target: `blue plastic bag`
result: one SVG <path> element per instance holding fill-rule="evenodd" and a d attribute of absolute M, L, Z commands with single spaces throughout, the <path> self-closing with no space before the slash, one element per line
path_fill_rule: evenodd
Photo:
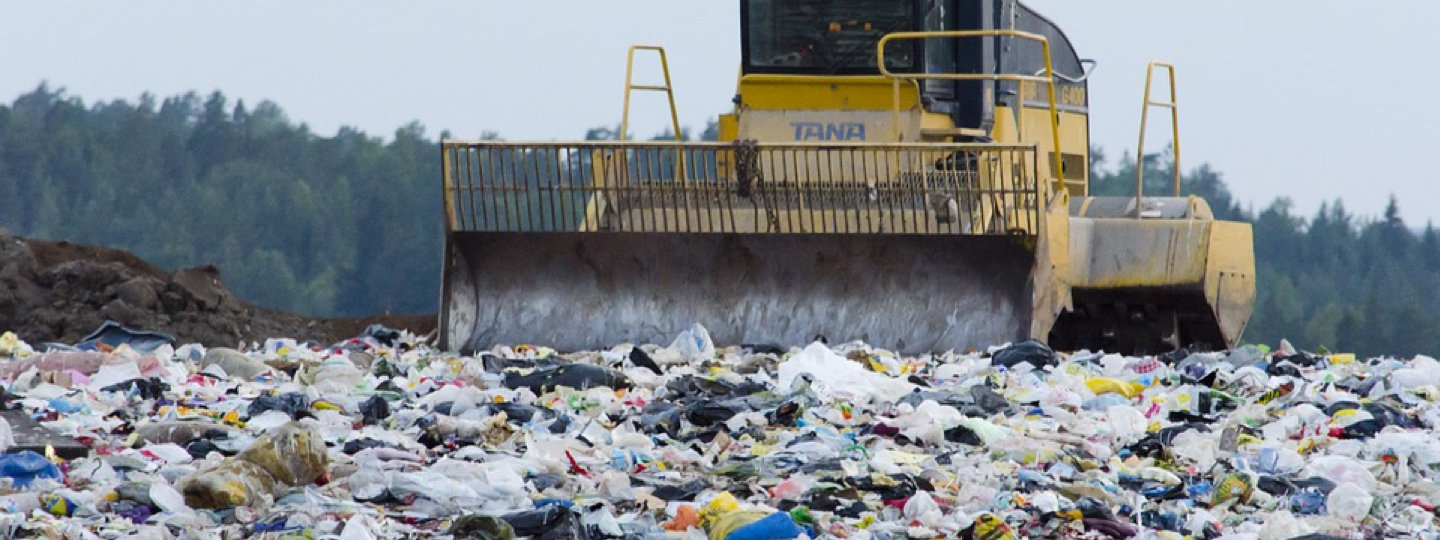
<path fill-rule="evenodd" d="M 788 513 L 778 512 L 735 530 L 726 536 L 726 540 L 790 540 L 804 534 L 804 530 L 794 522 L 793 518 Z"/>
<path fill-rule="evenodd" d="M 30 451 L 24 451 L 11 454 L 0 455 L 0 476 L 12 479 L 12 485 L 17 488 L 26 488 L 37 479 L 51 479 L 59 481 L 63 479 L 60 469 L 53 463 L 40 454 Z"/>

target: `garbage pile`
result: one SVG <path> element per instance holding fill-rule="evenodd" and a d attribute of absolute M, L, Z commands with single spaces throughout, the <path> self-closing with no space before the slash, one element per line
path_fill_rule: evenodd
<path fill-rule="evenodd" d="M 770 345 L 716 346 L 698 324 L 667 345 L 617 345 L 609 350 L 563 353 L 538 345 L 501 346 L 465 357 L 434 350 L 411 333 L 379 327 L 335 345 L 272 339 L 237 349 L 115 339 L 94 351 L 40 350 L 8 333 L 0 338 L 0 372 L 6 404 L 89 446 L 89 456 L 69 460 L 30 451 L 0 455 L 0 537 L 63 539 L 384 539 L 779 540 L 795 538 L 890 539 L 1210 539 L 1437 538 L 1440 460 L 1440 363 L 1431 358 L 1358 360 L 1351 355 L 1246 347 L 1230 352 L 1171 353 L 1140 358 L 1090 352 L 1060 353 L 1028 341 L 977 352 L 905 356 L 857 342 L 786 349 Z M 8 426 L 0 425 L 0 446 L 11 445 Z"/>

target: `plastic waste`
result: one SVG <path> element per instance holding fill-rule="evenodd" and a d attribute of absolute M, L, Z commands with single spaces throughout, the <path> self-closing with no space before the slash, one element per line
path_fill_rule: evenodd
<path fill-rule="evenodd" d="M 1225 357 L 1224 361 L 1235 368 L 1241 368 L 1255 365 L 1264 361 L 1266 351 L 1258 346 L 1254 345 L 1245 345 L 1232 351 Z"/>
<path fill-rule="evenodd" d="M 207 350 L 200 364 L 205 367 L 212 366 L 217 366 L 229 376 L 249 380 L 269 372 L 271 368 L 263 362 L 249 357 L 237 350 L 228 348 L 218 347 Z"/>
<path fill-rule="evenodd" d="M 0 453 L 4 453 L 6 450 L 15 445 L 13 430 L 8 421 L 1 417 L 0 418 Z M 3 394 L 3 390 L 0 390 L 0 394 Z"/>
<path fill-rule="evenodd" d="M 359 408 L 365 424 L 375 424 L 390 417 L 392 413 L 389 403 L 386 399 L 380 396 L 373 396 L 360 404 Z"/>
<path fill-rule="evenodd" d="M 680 333 L 671 344 L 668 349 L 688 360 L 704 360 L 714 357 L 716 351 L 707 329 L 703 326 L 697 323 L 690 328 Z"/>
<path fill-rule="evenodd" d="M 162 511 L 174 513 L 185 511 L 189 509 L 185 504 L 183 496 L 172 487 L 167 484 L 157 482 L 151 485 L 149 489 L 149 499 L 151 503 Z"/>
<path fill-rule="evenodd" d="M 1036 343 L 1018 343 L 984 352 L 903 355 L 861 343 L 814 343 L 801 348 L 716 343 L 693 327 L 669 344 L 623 344 L 597 351 L 555 351 L 540 345 L 502 345 L 463 356 L 435 350 L 410 332 L 380 328 L 332 345 L 276 339 L 229 349 L 165 345 L 145 354 L 126 344 L 108 352 L 35 353 L 1 336 L 0 379 L 9 418 L 28 417 L 50 432 L 80 438 L 91 455 L 65 460 L 38 449 L 24 458 L 44 471 L 20 488 L 27 471 L 1 483 L 0 534 L 64 525 L 88 538 L 168 538 L 184 531 L 215 531 L 216 537 L 351 540 L 418 537 L 628 540 L 758 538 L 977 538 L 1254 539 L 1334 536 L 1418 538 L 1435 537 L 1440 463 L 1440 387 L 1431 384 L 1440 363 L 1426 357 L 1369 359 L 1283 347 L 1223 352 L 1180 351 L 1145 357 L 1051 351 Z"/>
<path fill-rule="evenodd" d="M 663 525 L 663 528 L 668 531 L 673 531 L 682 532 L 700 525 L 699 514 L 695 506 L 688 504 L 681 504 L 677 509 L 674 518 Z"/>
<path fill-rule="evenodd" d="M 633 365 L 647 369 L 658 375 L 663 375 L 664 373 L 661 367 L 654 361 L 652 357 L 641 348 L 637 346 L 632 348 L 627 357 Z"/>
<path fill-rule="evenodd" d="M 26 356 L 12 361 L 0 363 L 0 376 L 13 382 L 19 380 L 19 376 L 33 369 L 37 375 L 49 374 L 53 376 L 73 372 L 88 376 L 97 372 L 103 364 L 112 358 L 109 354 L 91 351 L 56 351 Z"/>
<path fill-rule="evenodd" d="M 30 345 L 19 339 L 16 333 L 10 331 L 6 331 L 0 334 L 0 357 L 21 357 L 33 355 L 35 351 Z"/>
<path fill-rule="evenodd" d="M 295 486 L 312 483 L 327 472 L 328 458 L 323 440 L 313 429 L 299 422 L 291 422 L 257 439 L 249 448 L 211 468 L 201 470 L 182 479 L 177 486 L 184 495 L 186 504 L 194 508 L 219 509 L 239 506 L 266 507 L 272 502 L 278 485 Z"/>
<path fill-rule="evenodd" d="M 1211 467 L 1215 462 L 1220 451 L 1218 442 L 1212 434 L 1196 430 L 1186 430 L 1178 433 L 1171 439 L 1169 449 L 1172 455 L 1187 462 L 1195 465 L 1202 469 Z"/>
<path fill-rule="evenodd" d="M 723 537 L 726 540 L 786 540 L 793 539 L 804 534 L 804 530 L 800 527 L 788 513 L 776 512 L 734 529 Z M 743 512 L 736 512 L 733 514 L 740 514 Z"/>
<path fill-rule="evenodd" d="M 1145 386 L 1137 382 L 1120 380 L 1111 378 L 1095 378 L 1085 381 L 1086 387 L 1093 393 L 1097 395 L 1112 394 L 1118 394 L 1128 399 L 1136 397 L 1144 390 Z"/>
<path fill-rule="evenodd" d="M 379 345 L 386 347 L 395 347 L 403 337 L 403 331 L 387 327 L 379 323 L 367 326 L 365 330 L 360 334 L 359 338 L 368 338 L 372 339 Z"/>
<path fill-rule="evenodd" d="M 1212 507 L 1232 502 L 1246 503 L 1250 498 L 1254 488 L 1254 480 L 1250 475 L 1242 473 L 1233 473 L 1225 477 L 1215 489 L 1211 501 Z"/>
<path fill-rule="evenodd" d="M 105 321 L 101 326 L 75 344 L 76 348 L 82 350 L 95 350 L 102 346 L 110 349 L 114 349 L 122 345 L 127 345 L 134 350 L 149 354 L 163 346 L 173 346 L 176 340 L 173 336 L 159 332 L 150 332 L 130 329 L 114 321 Z"/>
<path fill-rule="evenodd" d="M 42 455 L 32 451 L 22 451 L 16 453 L 0 455 L 0 476 L 10 480 L 10 485 L 15 488 L 22 489 L 29 488 L 36 480 L 63 480 L 63 475 L 57 466 Z"/>
<path fill-rule="evenodd" d="M 1010 436 L 1010 434 L 1005 428 L 998 426 L 987 420 L 979 418 L 964 418 L 958 420 L 959 426 L 964 428 L 975 434 L 981 444 L 987 445 L 997 442 Z"/>
<path fill-rule="evenodd" d="M 246 414 L 251 417 L 257 417 L 268 411 L 278 411 L 295 418 L 300 412 L 309 408 L 310 399 L 305 394 L 299 393 L 288 393 L 280 395 L 263 395 L 252 400 L 246 410 Z"/>
<path fill-rule="evenodd" d="M 40 497 L 41 507 L 46 511 L 56 516 L 67 517 L 73 515 L 78 505 L 74 501 L 56 493 L 51 493 Z"/>
<path fill-rule="evenodd" d="M 543 394 L 562 387 L 578 390 L 586 390 L 593 387 L 606 387 L 614 389 L 627 389 L 631 387 L 630 379 L 618 371 L 602 367 L 586 364 L 564 364 L 551 368 L 543 368 L 528 372 L 514 371 L 507 371 L 504 378 L 505 387 L 513 389 L 525 388 L 536 394 Z"/>
<path fill-rule="evenodd" d="M 98 371 L 91 376 L 88 388 L 98 393 L 108 387 L 112 387 L 135 380 L 145 378 L 136 362 L 118 362 L 101 365 Z"/>
<path fill-rule="evenodd" d="M 1301 515 L 1317 515 L 1323 512 L 1327 503 L 1327 494 L 1319 489 L 1309 488 L 1296 491 L 1290 496 L 1290 503 L 1292 511 L 1296 514 Z"/>
<path fill-rule="evenodd" d="M 585 537 L 581 527 L 579 517 L 571 508 L 561 505 L 547 505 L 536 509 L 506 514 L 501 518 L 511 526 L 516 536 L 534 538 L 542 540 L 562 540 Z"/>
<path fill-rule="evenodd" d="M 815 342 L 808 346 L 798 354 L 779 364 L 778 371 L 778 388 L 795 392 L 797 380 L 812 381 L 819 385 L 816 392 L 828 397 L 843 395 L 873 395 L 892 402 L 915 390 L 915 386 L 905 380 L 867 370 L 864 366 L 837 354 L 823 343 Z"/>
<path fill-rule="evenodd" d="M 1010 345 L 995 352 L 991 355 L 992 364 L 1009 368 L 1013 368 L 1022 363 L 1027 363 L 1036 368 L 1041 368 L 1054 365 L 1058 362 L 1058 357 L 1054 351 L 1047 346 L 1035 340 L 1029 340 Z"/>
<path fill-rule="evenodd" d="M 1337 485 L 1343 483 L 1351 483 L 1363 490 L 1368 491 L 1374 489 L 1376 485 L 1375 475 L 1369 470 L 1369 465 L 1351 457 L 1342 455 L 1324 455 L 1312 458 L 1301 473 L 1306 476 L 1317 476 L 1333 482 Z"/>
<path fill-rule="evenodd" d="M 1374 499 L 1370 492 L 1351 482 L 1339 482 L 1335 489 L 1327 496 L 1326 507 L 1330 516 L 1352 523 L 1357 523 L 1363 520 L 1370 512 Z"/>
<path fill-rule="evenodd" d="M 1120 404 L 1105 409 L 1106 423 L 1112 434 L 1119 440 L 1126 443 L 1145 433 L 1148 428 L 1148 422 L 1138 409 L 1124 404 Z"/>
<path fill-rule="evenodd" d="M 909 519 L 925 521 L 931 524 L 938 521 L 941 516 L 941 509 L 939 505 L 928 492 L 922 491 L 917 493 L 908 499 L 903 506 L 902 511 L 904 516 Z"/>
<path fill-rule="evenodd" d="M 773 497 L 777 499 L 788 500 L 799 500 L 802 495 L 808 490 L 813 481 L 803 475 L 796 475 L 786 479 L 774 487 L 770 490 Z"/>
<path fill-rule="evenodd" d="M 493 516 L 466 515 L 456 519 L 446 532 L 457 540 L 511 540 L 516 537 L 514 528 L 506 520 Z"/>

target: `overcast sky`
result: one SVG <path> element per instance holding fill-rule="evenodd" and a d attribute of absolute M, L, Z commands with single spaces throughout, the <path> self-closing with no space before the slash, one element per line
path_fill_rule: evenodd
<path fill-rule="evenodd" d="M 1 2 L 0 98 L 8 101 L 46 81 L 88 102 L 217 90 L 250 104 L 269 98 L 318 133 L 331 136 L 342 124 L 386 136 L 411 119 L 466 139 L 491 130 L 510 140 L 579 138 L 587 127 L 619 123 L 626 46 L 631 43 L 658 43 L 668 48 L 682 123 L 697 130 L 730 104 L 739 60 L 737 3 L 724 0 L 652 0 L 473 2 L 280 1 L 20 2 Z M 1289 196 L 1307 216 L 1323 201 L 1343 198 L 1352 211 L 1377 216 L 1392 193 L 1400 197 L 1403 214 L 1412 225 L 1440 219 L 1435 158 L 1440 155 L 1440 108 L 1432 102 L 1440 84 L 1432 34 L 1440 19 L 1440 1 L 1255 0 L 1033 0 L 1027 3 L 1064 27 L 1082 56 L 1100 61 L 1090 89 L 1093 139 L 1113 158 L 1135 149 L 1145 62 L 1154 58 L 1179 63 L 1182 140 L 1186 166 L 1209 162 L 1219 169 L 1242 202 L 1262 208 L 1277 196 Z M 636 132 L 653 135 L 669 120 L 661 97 L 642 95 L 636 106 Z M 1155 136 L 1148 145 L 1164 146 L 1169 136 Z"/>

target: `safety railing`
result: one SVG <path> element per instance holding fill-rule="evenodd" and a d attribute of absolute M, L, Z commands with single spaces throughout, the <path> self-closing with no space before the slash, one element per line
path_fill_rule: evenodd
<path fill-rule="evenodd" d="M 1135 212 L 1137 218 L 1142 218 L 1144 214 L 1143 207 L 1145 145 L 1149 111 L 1153 106 L 1169 109 L 1171 113 L 1173 150 L 1174 197 L 1181 197 L 1181 154 L 1178 124 L 1178 100 L 1174 65 L 1166 62 L 1152 61 L 1147 66 L 1139 139 L 1137 146 Z M 1170 97 L 1168 102 L 1156 101 L 1152 98 L 1152 85 L 1154 72 L 1157 67 L 1165 68 L 1168 73 Z"/>
<path fill-rule="evenodd" d="M 900 32 L 888 34 L 877 43 L 877 61 L 880 73 L 892 81 L 893 91 L 893 122 L 899 128 L 901 81 L 938 80 L 1002 81 L 1022 83 L 1027 82 L 1047 85 L 1054 161 L 1052 172 L 1057 192 L 1066 190 L 1060 151 L 1059 116 L 1056 101 L 1056 92 L 1050 47 L 1047 37 L 1036 34 L 1014 30 L 965 30 L 958 31 Z M 888 42 L 900 40 L 955 39 L 979 37 L 1007 37 L 1038 42 L 1042 46 L 1044 61 L 1044 71 L 1039 75 L 995 73 L 893 73 L 887 67 L 885 61 L 885 51 Z M 1023 125 L 1016 112 L 1017 125 Z M 1076 182 L 1084 190 L 1084 182 Z"/>
<path fill-rule="evenodd" d="M 798 233 L 844 234 L 851 233 L 1033 235 L 1039 229 L 1045 184 L 1038 179 L 1035 147 L 985 144 L 765 143 L 583 142 L 446 142 L 442 143 L 445 207 L 450 232 L 585 232 Z M 683 170 L 674 166 L 682 159 L 687 165 Z"/>

